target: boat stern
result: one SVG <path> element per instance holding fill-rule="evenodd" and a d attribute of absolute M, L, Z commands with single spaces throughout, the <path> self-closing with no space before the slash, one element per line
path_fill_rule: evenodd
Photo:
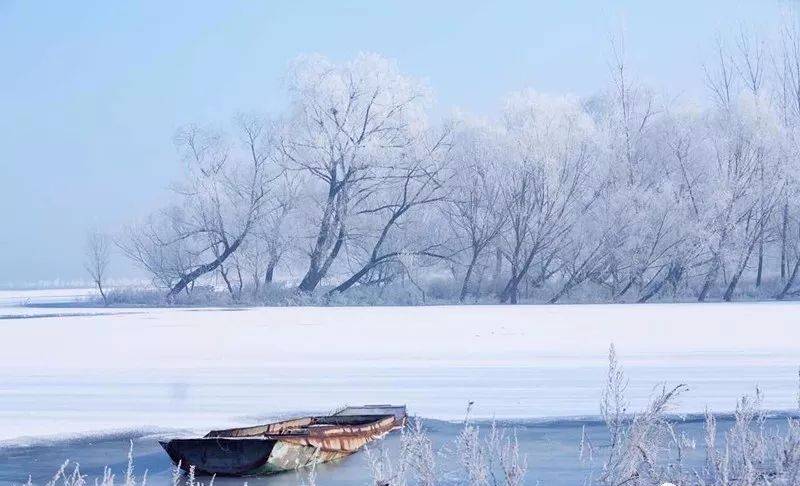
<path fill-rule="evenodd" d="M 193 465 L 197 474 L 233 476 L 244 476 L 264 474 L 272 472 L 268 462 L 277 441 L 265 438 L 230 439 L 224 438 L 197 438 L 193 439 L 176 439 L 159 442 L 175 465 L 186 471 Z"/>

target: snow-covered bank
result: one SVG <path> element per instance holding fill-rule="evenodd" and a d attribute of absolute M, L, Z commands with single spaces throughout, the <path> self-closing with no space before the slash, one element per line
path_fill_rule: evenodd
<path fill-rule="evenodd" d="M 322 411 L 343 403 L 404 402 L 422 416 L 450 419 L 462 417 L 466 402 L 475 400 L 477 416 L 535 417 L 597 414 L 608 343 L 614 342 L 631 379 L 630 394 L 634 406 L 642 404 L 658 381 L 687 382 L 692 390 L 681 400 L 680 411 L 731 410 L 738 395 L 751 392 L 757 384 L 766 392 L 764 407 L 784 410 L 795 406 L 796 368 L 800 360 L 800 303 L 762 303 L 758 304 L 690 304 L 648 305 L 277 308 L 237 309 L 152 309 L 118 313 L 116 309 L 79 309 L 83 313 L 114 313 L 110 314 L 0 320 L 0 439 L 126 428 L 198 428 L 236 424 L 306 410 Z"/>
<path fill-rule="evenodd" d="M 41 289 L 19 290 L 0 290 L 0 307 L 15 306 L 29 304 L 45 304 L 57 302 L 68 302 L 87 297 L 93 296 L 98 292 L 92 288 L 67 288 L 65 289 Z M 0 309 L 1 314 L 7 309 Z"/>
<path fill-rule="evenodd" d="M 615 343 L 628 364 L 637 363 L 685 365 L 734 360 L 741 364 L 782 360 L 792 364 L 800 362 L 800 303 L 759 303 L 755 304 L 675 304 L 625 305 L 382 307 L 294 307 L 235 309 L 79 309 L 79 315 L 47 319 L 6 320 L 0 328 L 0 341 L 7 344 L 0 358 L 2 369 L 62 371 L 71 370 L 131 370 L 177 368 L 225 368 L 272 365 L 293 366 L 324 362 L 345 363 L 362 366 L 374 362 L 417 366 L 422 362 L 476 365 L 545 365 L 565 361 L 576 364 L 602 364 L 610 341 Z"/>

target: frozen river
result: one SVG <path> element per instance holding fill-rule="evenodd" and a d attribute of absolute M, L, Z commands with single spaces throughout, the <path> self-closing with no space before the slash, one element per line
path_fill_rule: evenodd
<path fill-rule="evenodd" d="M 508 419 L 520 423 L 532 418 L 597 416 L 609 343 L 614 343 L 630 381 L 628 392 L 633 408 L 642 407 L 657 383 L 687 383 L 690 389 L 681 399 L 676 412 L 701 412 L 707 407 L 719 412 L 733 410 L 738 396 L 762 389 L 766 409 L 796 409 L 797 367 L 800 362 L 800 307 L 797 303 L 411 307 L 296 307 L 240 309 L 95 309 L 52 306 L 69 292 L 28 295 L 0 294 L 0 447 L 38 444 L 41 439 L 70 439 L 113 432 L 121 437 L 181 428 L 185 433 L 238 425 L 310 411 L 323 412 L 344 404 L 383 403 L 407 404 L 411 413 L 437 420 L 460 419 L 468 402 L 474 401 L 473 417 Z M 19 306 L 19 302 L 48 302 L 46 307 Z M 154 452 L 144 441 L 140 453 Z"/>
<path fill-rule="evenodd" d="M 505 419 L 597 415 L 604 369 L 600 363 L 596 366 L 551 362 L 546 366 L 539 363 L 512 366 L 446 365 L 439 363 L 380 364 L 368 363 L 361 365 L 335 363 L 243 368 L 196 368 L 189 370 L 100 371 L 45 374 L 13 374 L 4 369 L 0 375 L 0 419 L 5 443 L 25 443 L 26 439 L 108 431 L 149 430 L 178 427 L 196 430 L 242 425 L 304 412 L 324 412 L 345 404 L 384 403 L 407 403 L 414 414 L 442 419 L 462 418 L 468 401 L 475 401 L 475 415 Z M 680 401 L 681 411 L 703 411 L 705 402 L 717 406 L 716 410 L 732 410 L 738 393 L 752 393 L 756 383 L 765 391 L 766 405 L 774 409 L 791 409 L 797 369 L 792 365 L 753 365 L 737 368 L 715 361 L 704 367 L 640 365 L 626 367 L 631 380 L 628 393 L 641 405 L 651 392 L 654 376 L 669 383 L 689 383 L 690 389 Z"/>

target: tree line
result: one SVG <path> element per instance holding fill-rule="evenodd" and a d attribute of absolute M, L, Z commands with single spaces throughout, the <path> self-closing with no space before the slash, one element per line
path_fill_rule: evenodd
<path fill-rule="evenodd" d="M 273 116 L 239 115 L 223 129 L 192 125 L 180 129 L 174 139 L 186 171 L 172 187 L 173 203 L 127 228 L 116 240 L 123 252 L 145 270 L 169 299 L 191 293 L 197 284 L 215 283 L 233 298 L 255 297 L 278 281 L 298 293 L 332 297 L 361 289 L 429 291 L 431 279 L 447 282 L 449 300 L 513 303 L 532 298 L 553 303 L 592 295 L 595 300 L 644 302 L 654 299 L 731 300 L 748 291 L 783 299 L 800 293 L 800 30 L 788 25 L 769 42 L 745 31 L 716 45 L 714 58 L 697 71 L 706 82 L 708 102 L 694 103 L 655 92 L 632 77 L 620 43 L 613 43 L 609 84 L 590 97 L 545 94 L 529 89 L 507 95 L 497 116 L 483 117 L 460 113 L 435 122 L 430 115 L 432 95 L 422 82 L 401 72 L 394 61 L 366 53 L 342 64 L 318 56 L 303 56 L 292 63 L 286 75 L 290 102 L 285 112 Z"/>

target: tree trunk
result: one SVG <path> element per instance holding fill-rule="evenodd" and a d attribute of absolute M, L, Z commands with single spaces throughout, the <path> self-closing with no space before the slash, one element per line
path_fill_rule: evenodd
<path fill-rule="evenodd" d="M 108 305 L 107 297 L 104 291 L 102 286 L 102 282 L 100 280 L 96 280 L 95 282 L 97 286 L 103 300 L 104 306 Z"/>
<path fill-rule="evenodd" d="M 257 271 L 254 271 L 253 276 L 252 274 L 253 284 L 253 290 L 252 294 L 255 299 L 259 294 L 261 282 L 261 280 L 260 276 Z"/>
<path fill-rule="evenodd" d="M 224 267 L 223 265 L 219 265 L 219 270 L 224 282 L 225 283 L 231 297 L 235 299 L 235 294 L 232 287 L 227 275 L 227 271 Z"/>
<path fill-rule="evenodd" d="M 719 261 L 716 255 L 712 263 L 712 267 L 706 276 L 703 287 L 698 297 L 698 302 L 704 302 L 707 296 L 711 289 L 711 287 L 716 279 L 719 267 Z"/>
<path fill-rule="evenodd" d="M 521 266 L 512 262 L 511 277 L 505 287 L 501 297 L 501 302 L 504 303 L 510 301 L 511 304 L 517 304 L 519 295 L 519 286 L 522 281 L 527 275 L 535 256 L 539 254 L 539 246 L 538 242 L 527 254 Z M 514 261 L 518 261 L 515 257 Z"/>
<path fill-rule="evenodd" d="M 659 281 L 656 285 L 652 287 L 650 291 L 637 300 L 637 303 L 644 303 L 646 302 L 660 291 L 663 286 L 667 283 L 669 276 Z"/>
<path fill-rule="evenodd" d="M 722 299 L 727 302 L 731 302 L 733 294 L 738 283 L 740 277 L 743 271 L 743 267 L 740 271 L 738 271 L 733 275 L 729 285 L 728 286 Z"/>
<path fill-rule="evenodd" d="M 786 275 L 786 269 L 788 268 L 788 264 L 786 256 L 787 233 L 788 223 L 788 203 L 785 203 L 783 209 L 783 218 L 781 232 L 781 244 L 780 267 L 781 282 L 785 281 Z"/>
<path fill-rule="evenodd" d="M 482 295 L 483 286 L 484 278 L 486 272 L 486 268 L 484 265 L 481 270 L 477 272 L 478 277 L 476 285 L 474 287 L 473 293 L 476 303 Z"/>
<path fill-rule="evenodd" d="M 750 245 L 743 261 L 737 270 L 732 277 L 730 283 L 727 288 L 723 298 L 727 302 L 732 301 L 732 297 L 736 287 L 746 267 L 755 245 L 756 241 L 755 239 Z"/>
<path fill-rule="evenodd" d="M 476 262 L 479 254 L 479 252 L 474 250 L 472 256 L 467 268 L 463 281 L 459 297 L 459 302 L 463 303 L 465 299 L 469 289 L 469 282 Z"/>
<path fill-rule="evenodd" d="M 494 289 L 495 294 L 500 291 L 500 277 L 502 270 L 502 252 L 500 248 L 496 248 L 495 255 L 495 265 L 493 274 L 492 279 L 492 286 Z"/>
<path fill-rule="evenodd" d="M 337 211 L 337 198 L 341 188 L 334 179 L 330 181 L 326 204 L 315 243 L 310 256 L 309 267 L 297 290 L 306 293 L 313 292 L 326 273 L 328 268 L 337 255 L 342 243 L 344 226 Z M 328 254 L 331 239 L 339 226 L 336 242 Z"/>
<path fill-rule="evenodd" d="M 554 304 L 558 302 L 561 298 L 573 288 L 580 283 L 573 278 L 571 276 L 566 283 L 562 287 L 548 302 L 548 304 Z"/>
<path fill-rule="evenodd" d="M 369 261 L 358 271 L 344 282 L 328 292 L 329 296 L 335 292 L 344 292 L 356 283 L 373 268 L 385 263 L 390 259 L 396 257 L 398 253 L 391 253 L 380 255 L 380 250 L 390 231 L 396 223 L 412 205 L 403 205 L 394 211 L 392 215 L 386 222 L 381 231 L 380 235 L 374 244 L 371 253 Z M 340 236 L 340 240 L 337 244 L 344 238 L 343 227 Z"/>
<path fill-rule="evenodd" d="M 624 296 L 630 289 L 636 281 L 637 280 L 635 277 L 631 277 L 628 281 L 628 282 L 622 290 L 613 297 L 613 300 L 616 300 Z"/>
<path fill-rule="evenodd" d="M 322 279 L 322 275 L 320 271 L 314 268 L 310 268 L 302 280 L 298 287 L 298 291 L 303 292 L 309 293 L 313 291 Z"/>
<path fill-rule="evenodd" d="M 274 279 L 274 275 L 275 267 L 276 266 L 275 262 L 270 262 L 266 270 L 264 278 L 264 284 L 268 284 L 272 283 Z"/>
<path fill-rule="evenodd" d="M 785 284 L 780 293 L 776 297 L 777 300 L 783 300 L 786 296 L 793 285 L 797 275 L 800 268 L 800 258 L 798 258 L 795 263 L 792 270 L 788 280 Z"/>
<path fill-rule="evenodd" d="M 343 244 L 344 238 L 344 227 L 341 226 L 337 236 L 337 239 L 322 265 L 319 264 L 319 257 L 313 257 L 308 271 L 298 287 L 298 291 L 308 293 L 313 292 L 321 281 L 325 276 L 330 266 L 337 256 Z"/>
<path fill-rule="evenodd" d="M 237 288 L 237 297 L 239 297 L 242 295 L 243 285 L 243 279 L 241 270 L 241 266 L 237 263 L 236 268 L 238 281 Z"/>
<path fill-rule="evenodd" d="M 264 278 L 265 285 L 272 283 L 274 279 L 274 273 L 280 258 L 278 252 L 274 250 L 270 250 L 270 259 L 268 263 Z"/>
<path fill-rule="evenodd" d="M 353 286 L 377 264 L 377 262 L 370 262 L 361 269 L 346 280 L 333 289 L 328 292 L 329 295 L 338 292 L 343 292 L 347 290 Z"/>
<path fill-rule="evenodd" d="M 503 290 L 500 299 L 501 303 L 506 303 L 517 304 L 518 300 L 519 286 L 522 276 L 516 276 L 512 275 Z"/>
<path fill-rule="evenodd" d="M 763 230 L 759 240 L 759 249 L 757 270 L 756 283 L 756 287 L 760 287 L 762 283 L 763 264 L 764 256 L 764 241 Z"/>
<path fill-rule="evenodd" d="M 371 270 L 385 263 L 399 254 L 391 253 L 380 255 L 380 250 L 389 232 L 399 218 L 405 211 L 405 209 L 401 209 L 390 217 L 382 230 L 380 235 L 373 247 L 369 261 L 359 270 L 354 274 L 336 287 L 328 292 L 328 297 L 335 292 L 344 292 L 354 285 L 365 275 Z"/>
<path fill-rule="evenodd" d="M 186 275 L 183 275 L 167 294 L 167 300 L 171 299 L 189 286 L 196 279 L 203 275 L 216 269 L 220 265 L 233 253 L 238 249 L 245 235 L 243 234 L 229 246 L 216 258 L 212 261 L 205 264 L 201 265 Z"/>

